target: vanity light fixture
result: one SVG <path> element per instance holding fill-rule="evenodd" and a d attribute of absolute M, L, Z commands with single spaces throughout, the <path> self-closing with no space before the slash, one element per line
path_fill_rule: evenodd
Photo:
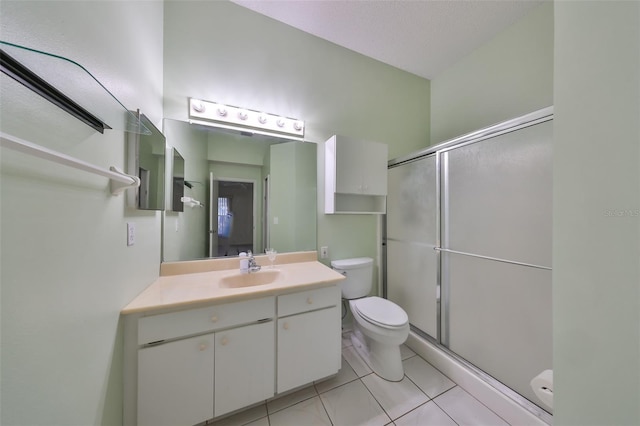
<path fill-rule="evenodd" d="M 304 141 L 304 121 L 263 112 L 196 99 L 189 98 L 189 123 L 209 126 L 238 131 L 245 133 L 257 134 L 300 141 Z"/>

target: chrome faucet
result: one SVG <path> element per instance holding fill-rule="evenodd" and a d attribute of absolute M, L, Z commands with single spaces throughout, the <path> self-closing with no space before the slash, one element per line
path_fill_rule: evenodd
<path fill-rule="evenodd" d="M 248 273 L 260 271 L 261 267 L 261 266 L 257 264 L 255 259 L 251 251 L 249 250 L 247 254 L 248 256 Z"/>

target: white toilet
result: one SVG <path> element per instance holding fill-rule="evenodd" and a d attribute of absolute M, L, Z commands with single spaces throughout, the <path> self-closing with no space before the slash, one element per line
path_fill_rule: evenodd
<path fill-rule="evenodd" d="M 400 345 L 406 341 L 409 333 L 409 325 L 407 313 L 400 307 L 391 301 L 378 297 L 366 297 L 370 292 L 373 274 L 373 258 L 355 258 L 353 259 L 335 260 L 331 262 L 332 268 L 346 276 L 346 280 L 341 281 L 342 297 L 349 300 L 350 309 L 354 318 L 354 329 L 351 337 L 354 347 L 375 373 L 384 379 L 391 381 L 399 381 L 403 379 L 404 374 L 400 352 Z"/>

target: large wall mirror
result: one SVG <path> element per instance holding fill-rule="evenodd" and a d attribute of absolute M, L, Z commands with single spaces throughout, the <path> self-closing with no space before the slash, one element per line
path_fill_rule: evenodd
<path fill-rule="evenodd" d="M 168 145 L 179 151 L 184 161 L 184 197 L 196 200 L 201 203 L 185 204 L 182 212 L 164 211 L 162 261 L 177 261 L 238 255 L 242 251 L 251 250 L 255 253 L 264 253 L 265 247 L 273 247 L 280 253 L 296 251 L 316 250 L 317 208 L 316 190 L 317 144 L 291 141 L 263 136 L 248 136 L 220 131 L 207 127 L 165 118 L 164 129 Z"/>

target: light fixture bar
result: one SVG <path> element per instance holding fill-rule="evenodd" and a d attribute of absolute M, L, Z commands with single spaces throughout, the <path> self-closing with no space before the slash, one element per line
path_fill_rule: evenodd
<path fill-rule="evenodd" d="M 302 120 L 295 119 L 258 111 L 190 98 L 189 103 L 189 123 L 199 124 L 244 132 L 296 140 L 304 140 L 305 125 Z"/>

